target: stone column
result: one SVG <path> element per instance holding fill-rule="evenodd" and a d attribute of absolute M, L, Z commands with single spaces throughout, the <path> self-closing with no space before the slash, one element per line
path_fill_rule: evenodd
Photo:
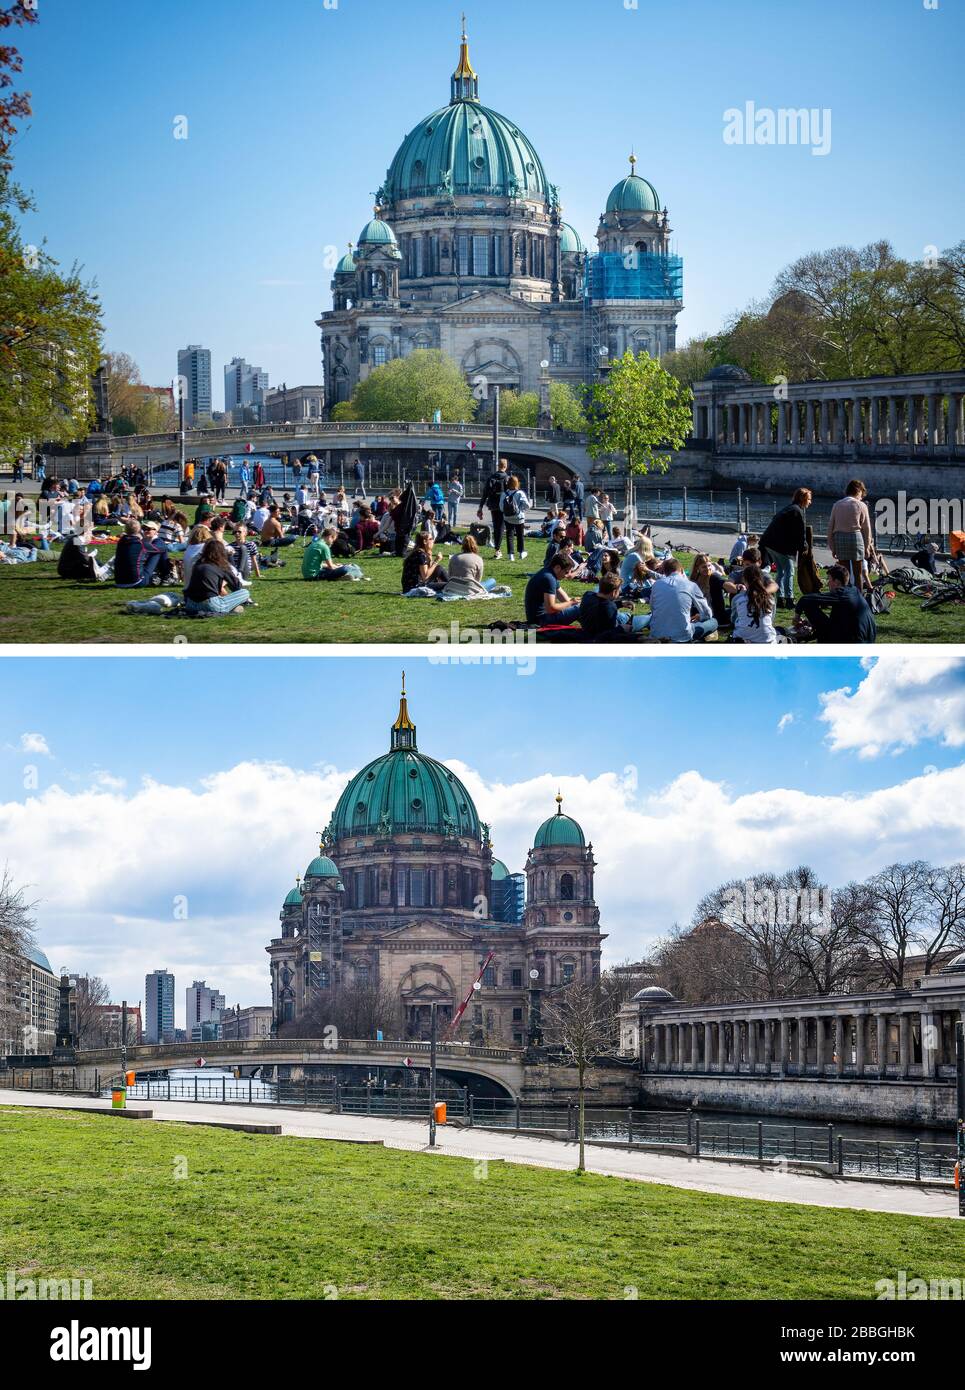
<path fill-rule="evenodd" d="M 799 1016 L 797 1020 L 797 1055 L 799 1074 L 804 1075 L 807 1070 L 807 1017 Z"/>
<path fill-rule="evenodd" d="M 876 1038 L 878 1061 L 878 1075 L 883 1078 L 887 1076 L 888 1056 L 888 1031 L 889 1017 L 887 1013 L 877 1013 L 876 1017 Z"/>
<path fill-rule="evenodd" d="M 899 1016 L 899 1075 L 904 1078 L 909 1077 L 911 1057 L 911 1040 L 910 1015 L 903 1011 Z"/>
<path fill-rule="evenodd" d="M 897 401 L 894 396 L 888 396 L 888 418 L 886 443 L 892 447 L 896 446 L 898 442 L 898 416 Z"/>
<path fill-rule="evenodd" d="M 869 422 L 870 442 L 873 447 L 877 447 L 879 443 L 880 415 L 880 398 L 876 396 L 871 396 L 869 404 Z"/>
<path fill-rule="evenodd" d="M 777 405 L 777 446 L 779 450 L 783 450 L 786 442 L 786 403 L 782 400 L 778 400 Z"/>
<path fill-rule="evenodd" d="M 825 1067 L 825 1018 L 821 1015 L 815 1015 L 816 1029 L 816 1062 L 818 1073 L 823 1075 Z"/>
<path fill-rule="evenodd" d="M 855 1060 L 856 1074 L 859 1078 L 864 1075 L 866 1043 L 866 1033 L 867 1015 L 860 1013 L 854 1016 L 855 1038 Z"/>
<path fill-rule="evenodd" d="M 931 1012 L 922 1011 L 920 1018 L 922 1054 L 922 1079 L 933 1079 L 936 1074 L 937 1046 L 937 1022 L 936 1015 Z"/>
<path fill-rule="evenodd" d="M 779 1069 L 782 1076 L 786 1074 L 790 1058 L 790 1031 L 791 1021 L 787 1016 L 782 1016 L 779 1025 Z"/>
<path fill-rule="evenodd" d="M 757 1072 L 759 1021 L 757 1019 L 750 1019 L 747 1024 L 748 1030 L 748 1060 L 751 1071 Z"/>
<path fill-rule="evenodd" d="M 763 1024 L 764 1030 L 764 1064 L 765 1072 L 770 1074 L 773 1060 L 773 1020 L 765 1019 Z"/>
<path fill-rule="evenodd" d="M 837 1015 L 834 1020 L 834 1059 L 837 1076 L 843 1075 L 845 1067 L 845 1057 L 847 1016 Z"/>
<path fill-rule="evenodd" d="M 710 1023 L 704 1023 L 704 1068 L 707 1073 L 713 1071 L 713 1025 Z"/>
<path fill-rule="evenodd" d="M 938 435 L 939 423 L 939 413 L 942 397 L 931 393 L 927 399 L 927 418 L 928 444 L 929 452 L 934 453 Z"/>
<path fill-rule="evenodd" d="M 819 411 L 818 442 L 825 447 L 830 441 L 829 433 L 830 429 L 829 416 L 829 408 L 827 398 L 823 397 L 820 400 Z"/>

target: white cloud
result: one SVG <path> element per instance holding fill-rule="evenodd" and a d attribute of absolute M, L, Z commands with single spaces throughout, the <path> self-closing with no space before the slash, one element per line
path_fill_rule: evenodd
<path fill-rule="evenodd" d="M 246 761 L 184 789 L 149 779 L 129 790 L 96 787 L 67 792 L 59 785 L 19 802 L 0 803 L 0 842 L 14 874 L 38 900 L 39 941 L 54 963 L 104 976 L 116 997 L 140 1000 L 146 971 L 165 965 L 177 976 L 179 1008 L 184 986 L 202 976 L 242 1004 L 268 1001 L 266 943 L 278 931 L 278 913 L 285 893 L 316 851 L 317 838 L 351 772 L 306 770 Z M 598 859 L 597 892 L 610 962 L 637 955 L 676 920 L 687 922 L 700 895 L 727 878 L 809 862 L 832 883 L 864 876 L 891 860 L 919 855 L 940 863 L 965 856 L 960 808 L 965 802 L 965 765 L 934 773 L 855 797 L 777 787 L 739 794 L 691 769 L 663 787 L 636 783 L 633 771 L 590 778 L 543 775 L 513 783 L 489 782 L 474 769 L 452 762 L 492 829 L 496 853 L 513 869 L 521 869 L 539 823 L 554 812 L 557 787 L 561 785 L 565 807 L 582 825 Z"/>
<path fill-rule="evenodd" d="M 21 735 L 19 749 L 25 753 L 50 757 L 52 754 L 44 735 L 36 732 L 26 732 Z"/>
<path fill-rule="evenodd" d="M 791 712 L 787 712 L 781 716 L 777 726 L 778 733 L 783 733 L 785 729 L 795 722 L 795 715 Z"/>
<path fill-rule="evenodd" d="M 945 746 L 956 748 L 965 745 L 965 661 L 950 654 L 914 655 L 866 662 L 866 674 L 855 689 L 845 687 L 821 694 L 821 719 L 828 727 L 827 740 L 834 751 L 857 751 L 862 758 L 876 757 L 884 751 L 901 752 L 927 739 L 939 739 Z"/>

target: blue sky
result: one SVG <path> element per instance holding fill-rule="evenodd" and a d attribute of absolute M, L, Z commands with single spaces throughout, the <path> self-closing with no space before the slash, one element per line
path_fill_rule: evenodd
<path fill-rule="evenodd" d="M 448 763 L 463 778 L 509 867 L 521 868 L 539 822 L 553 812 L 557 786 L 597 850 L 597 888 L 610 962 L 637 957 L 676 921 L 686 923 L 699 897 L 721 881 L 810 862 L 832 885 L 866 875 L 894 859 L 920 856 L 939 862 L 965 857 L 960 807 L 965 803 L 965 660 L 947 654 L 873 659 L 542 660 L 532 676 L 504 666 L 439 666 L 422 657 L 405 661 L 420 749 Z M 194 978 L 206 978 L 242 1005 L 267 999 L 264 945 L 275 932 L 281 899 L 315 852 L 316 838 L 352 772 L 386 749 L 401 682 L 398 658 L 4 658 L 4 718 L 0 732 L 0 845 L 13 874 L 37 901 L 39 940 L 55 966 L 101 974 L 118 997 L 141 998 L 144 973 L 162 964 L 175 971 L 179 991 Z"/>
<path fill-rule="evenodd" d="M 339 0 L 335 9 L 318 0 L 43 0 L 37 28 L 19 35 L 35 113 L 16 150 L 17 174 L 40 205 L 26 232 L 64 262 L 80 261 L 101 286 L 109 348 L 131 352 L 152 384 L 171 380 L 178 347 L 196 341 L 212 348 L 215 404 L 221 405 L 221 367 L 237 353 L 290 385 L 319 380 L 317 313 L 331 302 L 324 249 L 356 239 L 387 166 L 407 130 L 446 100 L 457 53 L 460 5 L 440 0 Z M 562 196 L 566 216 L 589 242 L 611 185 L 624 174 L 631 145 L 668 208 L 686 268 L 682 336 L 717 328 L 728 311 L 765 292 L 779 268 L 808 250 L 887 237 L 909 258 L 955 243 L 962 235 L 960 58 L 965 34 L 961 0 L 816 0 L 793 4 L 762 0 L 641 0 L 636 10 L 620 0 L 491 0 L 469 12 L 471 51 L 483 101 L 513 118 L 533 141 Z M 750 100 L 759 107 L 830 108 L 832 151 L 820 158 L 804 147 L 725 146 L 723 112 Z M 177 116 L 188 117 L 188 140 L 172 138 Z"/>

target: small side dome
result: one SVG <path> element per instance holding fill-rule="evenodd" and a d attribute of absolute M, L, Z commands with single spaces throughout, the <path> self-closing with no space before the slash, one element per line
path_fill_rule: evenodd
<path fill-rule="evenodd" d="M 358 246 L 373 245 L 388 245 L 393 246 L 397 245 L 397 239 L 391 227 L 380 218 L 376 217 L 368 222 L 360 234 L 358 240 Z"/>
<path fill-rule="evenodd" d="M 562 812 L 562 796 L 558 793 L 556 799 L 558 808 L 556 814 L 544 821 L 537 831 L 534 840 L 534 848 L 566 847 L 570 846 L 585 849 L 585 840 L 583 831 L 577 822 Z"/>
<path fill-rule="evenodd" d="M 735 364 L 726 363 L 713 367 L 703 379 L 707 381 L 720 382 L 726 384 L 743 384 L 752 382 L 752 378 L 746 370 Z"/>
<path fill-rule="evenodd" d="M 633 1002 L 658 1003 L 677 1002 L 674 996 L 666 989 L 656 986 L 649 986 L 638 991 L 633 997 Z"/>
<path fill-rule="evenodd" d="M 354 274 L 356 266 L 354 256 L 351 248 L 342 257 L 338 263 L 335 270 L 335 275 Z"/>
<path fill-rule="evenodd" d="M 310 864 L 306 870 L 305 878 L 340 878 L 340 873 L 334 862 L 326 856 L 318 855 Z"/>
<path fill-rule="evenodd" d="M 965 974 L 965 950 L 955 956 L 940 969 L 939 974 Z"/>
<path fill-rule="evenodd" d="M 585 250 L 584 244 L 577 231 L 570 224 L 562 223 L 561 230 L 560 250 L 562 254 L 582 254 Z"/>
<path fill-rule="evenodd" d="M 613 187 L 607 201 L 606 213 L 629 213 L 658 212 L 660 208 L 659 196 L 651 183 L 632 172 Z"/>
<path fill-rule="evenodd" d="M 498 859 L 494 859 L 492 867 L 491 877 L 493 882 L 498 882 L 506 880 L 509 876 L 509 871 L 504 862 Z"/>
<path fill-rule="evenodd" d="M 285 899 L 283 904 L 285 907 L 292 906 L 300 906 L 303 900 L 299 886 L 297 885 L 290 890 Z"/>

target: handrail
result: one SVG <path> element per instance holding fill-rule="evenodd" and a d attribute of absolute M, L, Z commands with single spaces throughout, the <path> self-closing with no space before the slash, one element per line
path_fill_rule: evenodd
<path fill-rule="evenodd" d="M 492 431 L 488 424 L 415 422 L 411 421 L 299 421 L 288 424 L 272 424 L 241 426 L 214 426 L 203 428 L 189 428 L 184 431 L 185 444 L 206 442 L 219 437 L 245 440 L 263 435 L 280 436 L 348 435 L 370 433 L 430 434 L 434 437 L 448 434 L 491 441 Z M 542 428 L 502 426 L 500 432 L 500 438 L 580 444 L 586 444 L 586 433 Z M 140 449 L 148 445 L 177 444 L 179 436 L 178 430 L 164 433 L 120 436 L 110 436 L 110 448 Z"/>

